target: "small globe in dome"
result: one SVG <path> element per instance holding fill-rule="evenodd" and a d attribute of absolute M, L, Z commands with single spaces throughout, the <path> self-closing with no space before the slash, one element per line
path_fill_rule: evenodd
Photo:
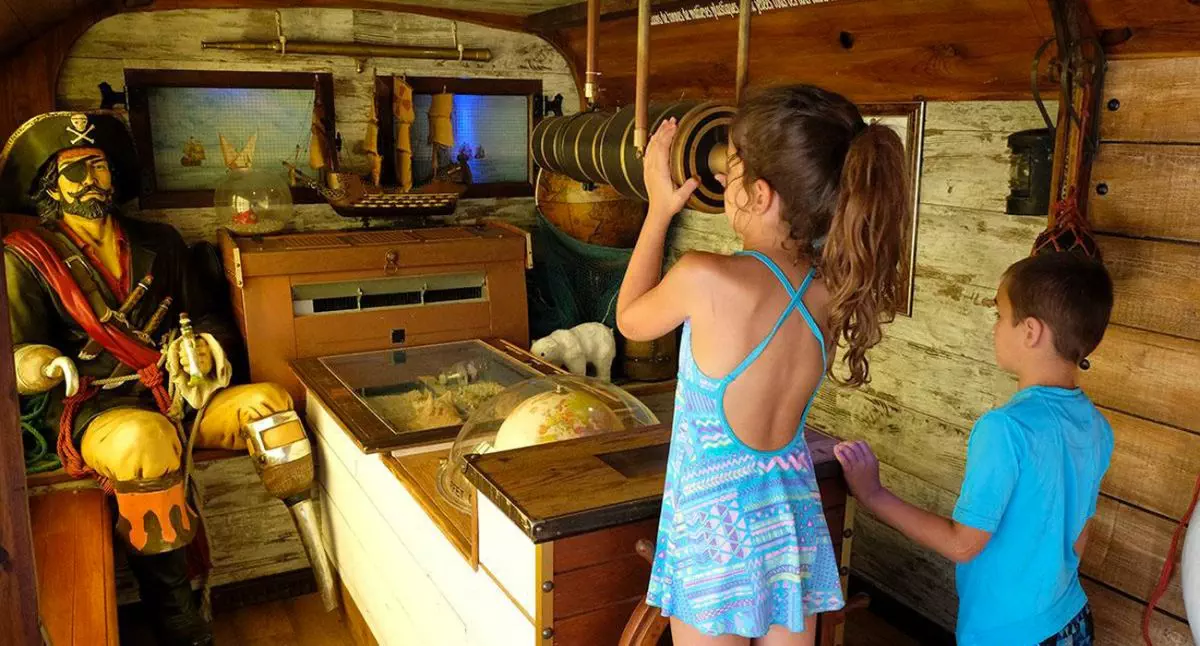
<path fill-rule="evenodd" d="M 215 190 L 214 207 L 221 222 L 235 233 L 243 235 L 263 235 L 283 230 L 292 217 L 293 205 L 291 191 L 282 174 L 252 169 L 231 169 Z"/>
<path fill-rule="evenodd" d="M 463 426 L 451 450 L 448 461 L 441 466 L 438 476 L 438 489 L 444 499 L 463 511 L 470 511 L 472 487 L 464 475 L 465 455 L 487 453 L 626 430 L 656 424 L 658 420 L 644 404 L 620 388 L 596 379 L 576 376 L 557 375 L 526 380 L 512 386 L 489 400 L 474 411 Z"/>

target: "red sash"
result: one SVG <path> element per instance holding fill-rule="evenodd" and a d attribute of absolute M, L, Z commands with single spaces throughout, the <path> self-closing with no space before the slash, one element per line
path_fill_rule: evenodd
<path fill-rule="evenodd" d="M 55 291 L 67 312 L 88 335 L 121 362 L 139 371 L 157 363 L 161 353 L 134 340 L 115 327 L 101 322 L 71 273 L 70 269 L 51 244 L 32 229 L 13 231 L 4 239 L 4 243 L 18 253 L 35 267 Z"/>

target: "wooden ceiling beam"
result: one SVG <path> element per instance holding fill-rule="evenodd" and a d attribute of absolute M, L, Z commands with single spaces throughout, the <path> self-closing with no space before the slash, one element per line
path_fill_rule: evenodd
<path fill-rule="evenodd" d="M 833 2 L 767 11 L 754 17 L 749 72 L 750 86 L 801 81 L 834 89 L 858 101 L 901 101 L 920 96 L 935 100 L 1029 99 L 1029 64 L 1038 46 L 1053 34 L 1050 20 L 1041 21 L 1028 0 L 990 0 L 973 2 L 967 9 L 960 0 L 839 0 Z M 731 19 L 702 19 L 651 28 L 651 45 L 654 80 L 650 92 L 655 99 L 686 97 L 732 98 L 738 21 Z M 601 104 L 610 107 L 632 101 L 636 18 L 611 16 L 598 27 Z M 586 30 L 583 25 L 558 31 L 563 45 L 578 66 L 582 66 Z"/>
<path fill-rule="evenodd" d="M 587 20 L 587 2 L 578 3 L 536 13 L 526 17 L 526 25 L 530 32 L 543 33 L 585 25 Z M 600 20 L 609 20 L 636 15 L 638 2 L 634 0 L 600 0 Z M 655 10 L 667 9 L 675 5 L 688 4 L 679 0 L 652 0 L 651 7 Z"/>
<path fill-rule="evenodd" d="M 454 9 L 415 4 L 398 3 L 381 0 L 154 0 L 151 4 L 130 9 L 130 11 L 156 11 L 178 9 L 265 9 L 312 8 L 352 9 L 373 11 L 407 13 L 447 19 L 512 31 L 526 31 L 526 20 L 523 16 L 479 11 Z"/>

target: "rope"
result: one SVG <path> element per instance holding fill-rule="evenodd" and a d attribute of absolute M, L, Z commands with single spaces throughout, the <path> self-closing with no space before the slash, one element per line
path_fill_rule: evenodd
<path fill-rule="evenodd" d="M 50 430 L 45 423 L 45 413 L 49 406 L 49 393 L 43 393 L 26 398 L 22 398 L 22 406 L 25 410 L 20 417 L 20 425 L 23 435 L 27 435 L 33 443 L 32 447 L 26 448 L 24 455 L 27 473 L 39 473 L 53 470 L 59 468 L 61 464 L 56 455 L 51 455 L 48 441 L 43 430 Z"/>
<path fill-rule="evenodd" d="M 63 410 L 61 415 L 57 445 L 57 452 L 66 472 L 74 478 L 93 477 L 107 494 L 111 495 L 115 493 L 112 483 L 85 463 L 81 455 L 74 445 L 73 434 L 74 419 L 82 405 L 93 397 L 99 390 L 88 376 L 81 376 L 78 390 L 75 395 L 66 398 L 63 402 Z"/>
<path fill-rule="evenodd" d="M 139 379 L 152 393 L 160 413 L 171 418 L 172 401 L 164 385 L 163 373 L 157 362 L 137 371 L 136 375 L 112 379 L 95 380 L 87 376 L 81 376 L 78 390 L 74 396 L 64 399 L 57 442 L 57 452 L 66 472 L 74 478 L 93 477 L 107 494 L 111 495 L 115 493 L 112 482 L 86 464 L 74 443 L 73 433 L 75 419 L 82 405 L 96 395 L 102 385 Z"/>
<path fill-rule="evenodd" d="M 1178 555 L 1180 541 L 1200 499 L 1200 477 L 1198 477 L 1191 502 L 1186 512 L 1181 518 L 1173 535 L 1158 582 L 1148 601 L 1142 620 L 1142 633 L 1145 646 L 1153 646 L 1149 630 L 1154 610 L 1164 594 L 1169 585 Z"/>

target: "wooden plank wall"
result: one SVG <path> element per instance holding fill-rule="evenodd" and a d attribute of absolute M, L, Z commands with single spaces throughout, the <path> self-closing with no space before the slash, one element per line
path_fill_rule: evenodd
<path fill-rule="evenodd" d="M 1143 600 L 1161 568 L 1171 531 L 1184 512 L 1200 468 L 1200 409 L 1195 405 L 1200 389 L 1195 376 L 1200 373 L 1200 287 L 1200 219 L 1195 212 L 1200 205 L 1200 129 L 1184 107 L 1200 100 L 1200 57 L 1169 59 L 1119 60 L 1110 63 L 1101 118 L 1101 145 L 1093 170 L 1089 202 L 1100 245 L 1112 273 L 1116 295 L 1113 322 L 1084 384 L 1096 401 L 1107 409 L 1119 436 L 1114 471 L 1121 466 L 1123 477 L 1109 476 L 1111 504 L 1122 506 L 1111 528 L 1113 542 L 1124 539 L 1137 546 L 1141 560 L 1118 563 L 1107 554 L 1089 556 L 1093 565 L 1120 571 L 1138 585 L 1112 586 Z M 1184 618 L 1177 574 L 1160 608 L 1180 619 Z M 1129 571 L 1134 564 L 1147 573 Z"/>
<path fill-rule="evenodd" d="M 995 368 L 991 337 L 994 311 L 990 304 L 1000 275 L 1007 266 L 1026 255 L 1046 219 L 1004 215 L 1004 201 L 1008 188 L 1007 134 L 1042 124 L 1032 102 L 944 102 L 928 104 L 917 242 L 913 317 L 900 317 L 885 330 L 885 339 L 871 354 L 872 383 L 856 391 L 826 385 L 818 396 L 810 422 L 841 439 L 868 439 L 880 455 L 884 482 L 907 499 L 949 516 L 961 482 L 970 427 L 983 412 L 1004 402 L 1015 390 L 1015 379 Z M 1200 422 L 1194 410 L 1181 406 L 1163 407 L 1164 400 L 1187 395 L 1184 375 L 1196 373 L 1198 354 L 1189 340 L 1157 335 L 1151 341 L 1135 330 L 1114 326 L 1085 385 L 1109 415 L 1116 432 L 1116 455 L 1107 478 L 1083 570 L 1102 627 L 1099 644 L 1124 645 L 1138 642 L 1134 618 L 1157 577 L 1174 523 L 1186 506 L 1192 476 L 1200 470 L 1200 438 L 1191 432 Z M 852 565 L 860 575 L 950 630 L 954 626 L 956 602 L 952 564 L 864 514 L 860 514 Z M 723 251 L 735 250 L 740 244 L 722 217 L 685 212 L 672 229 L 671 258 L 690 248 Z M 1157 248 L 1122 255 L 1116 238 L 1105 238 L 1121 300 L 1154 275 L 1180 272 Z M 1163 644 L 1190 644 L 1182 618 L 1182 602 L 1177 581 L 1170 588 L 1154 624 Z M 1174 426 L 1145 419 L 1151 409 L 1174 420 Z M 1155 298 L 1167 299 L 1175 283 L 1163 283 Z M 1117 310 L 1148 316 L 1122 302 Z M 1129 389 L 1131 370 L 1142 387 Z"/>
<path fill-rule="evenodd" d="M 331 72 L 334 76 L 334 104 L 337 127 L 344 140 L 342 159 L 345 169 L 365 173 L 367 165 L 362 145 L 376 75 L 457 76 L 500 78 L 541 78 L 546 95 L 563 94 L 565 106 L 578 105 L 578 94 L 567 60 L 550 44 L 536 36 L 459 22 L 459 40 L 468 47 L 490 47 L 494 59 L 488 63 L 371 58 L 359 74 L 352 58 L 329 56 L 282 56 L 269 52 L 201 50 L 202 40 L 272 40 L 276 36 L 273 10 L 192 9 L 115 15 L 96 24 L 77 41 L 63 66 L 57 86 L 58 105 L 63 109 L 97 108 L 99 101 L 98 83 L 106 81 L 119 91 L 124 87 L 124 69 L 215 69 L 237 71 L 290 71 Z M 284 31 L 289 39 L 380 44 L 421 44 L 451 46 L 453 21 L 420 15 L 368 10 L 282 8 Z M 202 239 L 213 241 L 218 224 L 211 209 L 176 209 L 143 212 L 141 217 L 170 219 L 189 242 Z M 498 215 L 522 224 L 533 222 L 532 200 L 528 198 L 466 200 L 461 203 L 458 216 Z M 337 215 L 326 205 L 297 205 L 294 226 L 308 230 L 356 225 Z"/>

